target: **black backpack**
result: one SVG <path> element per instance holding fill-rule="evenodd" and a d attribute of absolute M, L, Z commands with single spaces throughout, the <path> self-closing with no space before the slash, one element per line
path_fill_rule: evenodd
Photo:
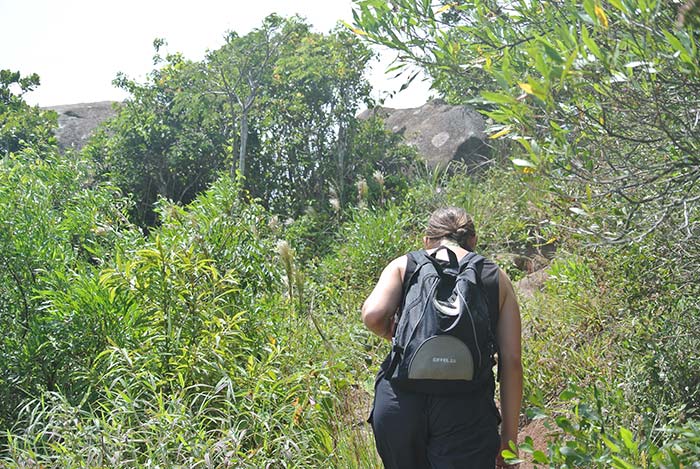
<path fill-rule="evenodd" d="M 486 290 L 482 281 L 482 273 L 486 259 L 481 255 L 471 252 L 458 261 L 455 253 L 444 245 L 430 255 L 424 250 L 409 253 L 403 285 L 403 298 L 392 343 L 392 349 L 384 377 L 401 388 L 413 391 L 437 394 L 464 393 L 493 387 L 493 377 L 494 355 L 497 350 L 495 334 L 498 317 L 498 306 L 497 267 L 491 262 L 489 278 L 495 278 L 495 290 L 493 284 Z M 449 261 L 437 259 L 435 254 L 444 249 L 448 252 Z"/>

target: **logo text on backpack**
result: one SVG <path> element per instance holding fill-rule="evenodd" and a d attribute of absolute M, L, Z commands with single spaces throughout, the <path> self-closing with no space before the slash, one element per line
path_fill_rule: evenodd
<path fill-rule="evenodd" d="M 433 357 L 432 360 L 433 363 L 446 363 L 450 364 L 455 363 L 458 361 L 454 358 L 450 357 Z"/>

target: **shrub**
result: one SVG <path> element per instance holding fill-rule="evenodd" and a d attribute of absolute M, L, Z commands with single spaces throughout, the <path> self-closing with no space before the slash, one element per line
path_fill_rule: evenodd
<path fill-rule="evenodd" d="M 0 361 L 3 365 L 0 375 L 0 428 L 7 428 L 14 420 L 15 410 L 23 398 L 34 396 L 43 389 L 56 390 L 67 382 L 75 352 L 90 348 L 91 337 L 81 334 L 80 327 L 67 337 L 62 335 L 72 329 L 71 322 L 80 312 L 67 305 L 65 313 L 57 315 L 48 303 L 52 295 L 58 297 L 77 278 L 82 276 L 84 285 L 91 284 L 97 266 L 111 258 L 115 243 L 130 230 L 124 216 L 125 202 L 109 184 L 92 184 L 92 165 L 74 154 L 62 156 L 52 146 L 39 151 L 28 149 L 0 158 L 0 281 L 0 327 L 3 331 L 3 339 L 0 343 Z"/>

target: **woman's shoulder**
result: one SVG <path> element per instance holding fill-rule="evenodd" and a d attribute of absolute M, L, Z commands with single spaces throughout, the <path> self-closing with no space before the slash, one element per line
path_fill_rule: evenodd
<path fill-rule="evenodd" d="M 408 253 L 403 255 L 402 255 L 392 260 L 389 264 L 389 265 L 404 264 L 405 264 L 408 258 L 409 254 Z"/>
<path fill-rule="evenodd" d="M 405 271 L 406 266 L 408 262 L 409 254 L 405 254 L 392 260 L 387 266 L 395 269 L 399 269 L 403 274 L 403 271 Z"/>
<path fill-rule="evenodd" d="M 402 279 L 403 279 L 407 268 L 409 264 L 409 259 L 413 253 L 408 253 L 394 259 L 383 269 L 387 272 L 392 272 L 398 275 Z"/>

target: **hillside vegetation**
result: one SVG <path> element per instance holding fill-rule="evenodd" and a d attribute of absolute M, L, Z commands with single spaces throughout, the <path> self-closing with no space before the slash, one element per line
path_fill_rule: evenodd
<path fill-rule="evenodd" d="M 697 467 L 700 453 L 700 338 L 698 235 L 697 87 L 700 82 L 692 7 L 680 20 L 675 2 L 558 2 L 550 9 L 519 2 L 507 8 L 487 2 L 426 3 L 359 0 L 354 36 L 344 30 L 321 35 L 297 18 L 271 17 L 245 37 L 231 33 L 225 46 L 196 63 L 176 54 L 160 55 L 165 43 L 156 40 L 156 67 L 144 84 L 117 78 L 133 95 L 81 153 L 60 153 L 51 134 L 56 115 L 26 105 L 21 95 L 38 85 L 38 77 L 3 71 L 0 99 L 0 468 L 62 467 L 379 468 L 367 419 L 375 373 L 389 346 L 361 325 L 359 308 L 387 261 L 418 247 L 430 211 L 445 204 L 463 206 L 476 219 L 479 252 L 497 261 L 516 282 L 544 267 L 547 277 L 539 289 L 521 291 L 525 385 L 522 424 L 542 420 L 544 444 L 522 438 L 519 455 L 540 467 Z M 378 120 L 358 121 L 353 117 L 370 92 L 362 73 L 371 54 L 360 38 L 396 47 L 406 62 L 427 68 L 439 92 L 455 103 L 470 99 L 490 119 L 493 160 L 477 173 L 458 163 L 441 170 L 426 169 Z M 614 72 L 626 73 L 626 80 L 609 80 Z"/>

